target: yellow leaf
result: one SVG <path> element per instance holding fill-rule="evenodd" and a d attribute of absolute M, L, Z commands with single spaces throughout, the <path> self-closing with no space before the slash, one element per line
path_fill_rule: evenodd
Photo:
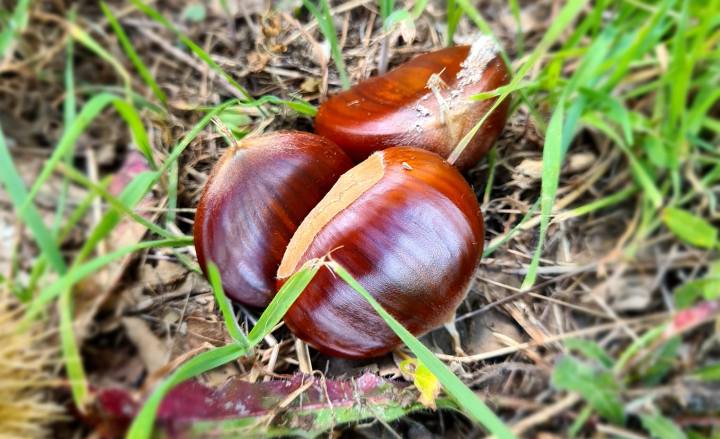
<path fill-rule="evenodd" d="M 407 377 L 412 379 L 415 386 L 420 391 L 420 396 L 418 400 L 423 406 L 434 409 L 436 408 L 436 399 L 440 393 L 441 387 L 439 380 L 435 376 L 424 364 L 417 359 L 413 358 L 409 358 L 401 362 L 399 366 L 402 373 Z"/>

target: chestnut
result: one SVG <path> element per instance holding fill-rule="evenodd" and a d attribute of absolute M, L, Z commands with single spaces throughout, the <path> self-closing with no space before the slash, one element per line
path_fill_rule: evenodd
<path fill-rule="evenodd" d="M 212 260 L 222 273 L 223 285 L 226 294 L 235 301 L 257 307 L 267 305 L 275 294 L 275 274 L 287 245 L 299 224 L 318 203 L 343 173 L 352 167 L 352 162 L 342 150 L 331 141 L 311 133 L 287 131 L 244 139 L 228 149 L 213 169 L 197 207 L 194 228 L 195 247 L 201 268 L 205 271 L 208 260 Z"/>
<path fill-rule="evenodd" d="M 413 334 L 423 334 L 447 322 L 466 294 L 482 252 L 483 244 L 483 222 L 476 196 L 460 172 L 434 153 L 413 147 L 393 147 L 375 153 L 343 175 L 300 225 L 290 241 L 278 270 L 279 286 L 307 260 L 330 254 L 331 258 L 343 266 L 377 299 L 379 303 Z M 398 346 L 401 341 L 365 300 L 324 266 L 285 315 L 286 325 L 300 338 L 326 354 L 351 358 L 366 358 L 386 353 Z"/>
<path fill-rule="evenodd" d="M 481 37 L 471 46 L 457 46 L 420 55 L 385 74 L 365 80 L 348 90 L 333 96 L 320 106 L 314 125 L 315 132 L 334 141 L 354 160 L 362 160 L 374 151 L 397 145 L 411 145 L 432 151 L 447 159 L 457 144 L 487 112 L 494 103 L 494 99 L 478 101 L 469 99 L 472 95 L 493 90 L 508 83 L 510 77 L 507 66 L 498 54 L 498 48 L 489 37 Z M 509 101 L 507 98 L 487 119 L 454 164 L 463 171 L 474 166 L 489 149 L 500 134 L 508 117 Z"/>

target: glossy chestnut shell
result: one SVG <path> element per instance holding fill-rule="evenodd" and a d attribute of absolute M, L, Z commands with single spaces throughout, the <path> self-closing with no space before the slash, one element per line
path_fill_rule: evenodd
<path fill-rule="evenodd" d="M 494 99 L 475 101 L 469 99 L 472 95 L 493 90 L 508 83 L 510 76 L 506 65 L 497 53 L 497 48 L 489 38 L 483 37 L 471 46 L 460 46 L 443 49 L 418 56 L 383 75 L 368 79 L 347 90 L 332 97 L 320 106 L 315 122 L 315 132 L 334 141 L 356 161 L 363 159 L 374 151 L 400 145 L 411 145 L 432 151 L 447 159 L 457 144 L 483 116 L 494 103 Z M 508 115 L 509 99 L 505 99 L 501 105 L 491 114 L 454 164 L 462 171 L 475 165 L 490 148 L 502 131 Z M 432 74 L 438 74 L 442 81 L 436 81 L 435 92 L 428 86 Z"/>
<path fill-rule="evenodd" d="M 331 141 L 310 133 L 287 131 L 242 140 L 235 146 L 228 149 L 213 169 L 197 208 L 194 226 L 194 241 L 199 262 L 204 272 L 209 259 L 219 267 L 225 292 L 232 300 L 251 306 L 266 306 L 275 294 L 275 274 L 289 240 L 301 222 L 330 189 L 339 177 L 352 166 L 350 159 Z"/>
<path fill-rule="evenodd" d="M 278 271 L 280 285 L 307 260 L 328 254 L 347 269 L 396 319 L 415 335 L 422 334 L 448 321 L 465 296 L 483 249 L 483 222 L 476 196 L 458 171 L 434 153 L 411 147 L 395 147 L 377 152 L 342 176 L 330 191 L 301 224 L 289 244 Z M 397 347 L 401 341 L 361 296 L 326 268 L 322 268 L 286 314 L 285 323 L 296 335 L 324 353 L 341 357 L 361 358 L 381 355 Z"/>

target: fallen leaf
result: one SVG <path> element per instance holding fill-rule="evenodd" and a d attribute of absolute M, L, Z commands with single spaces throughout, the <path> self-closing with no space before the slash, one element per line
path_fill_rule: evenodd
<path fill-rule="evenodd" d="M 400 362 L 400 370 L 408 379 L 412 379 L 413 383 L 420 393 L 418 400 L 423 406 L 436 410 L 436 400 L 442 387 L 436 376 L 419 360 L 415 358 L 410 358 Z"/>
<path fill-rule="evenodd" d="M 707 301 L 701 302 L 690 308 L 677 312 L 674 316 L 672 321 L 665 330 L 664 338 L 668 338 L 689 330 L 712 319 L 717 319 L 720 315 L 720 299 L 713 301 Z"/>
<path fill-rule="evenodd" d="M 235 377 L 217 387 L 211 387 L 194 380 L 186 381 L 170 391 L 161 404 L 157 413 L 156 427 L 169 437 L 207 437 L 232 431 L 233 437 L 273 434 L 315 436 L 341 423 L 356 422 L 370 418 L 378 418 L 389 422 L 423 406 L 405 402 L 406 385 L 388 381 L 374 374 L 367 373 L 355 379 L 343 380 L 331 380 L 320 377 L 297 374 L 288 379 L 251 383 Z M 125 389 L 109 388 L 96 392 L 93 412 L 85 420 L 108 437 L 120 437 L 141 405 L 138 398 Z"/>

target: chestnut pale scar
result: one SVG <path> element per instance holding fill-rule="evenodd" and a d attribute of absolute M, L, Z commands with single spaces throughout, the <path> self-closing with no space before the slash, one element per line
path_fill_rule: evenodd
<path fill-rule="evenodd" d="M 310 212 L 300 225 L 290 241 L 279 267 L 277 277 L 281 279 L 287 278 L 295 272 L 298 264 L 315 237 L 326 224 L 355 201 L 382 178 L 384 173 L 384 165 L 381 152 L 377 152 L 341 176 L 333 187 L 326 195 Z"/>

